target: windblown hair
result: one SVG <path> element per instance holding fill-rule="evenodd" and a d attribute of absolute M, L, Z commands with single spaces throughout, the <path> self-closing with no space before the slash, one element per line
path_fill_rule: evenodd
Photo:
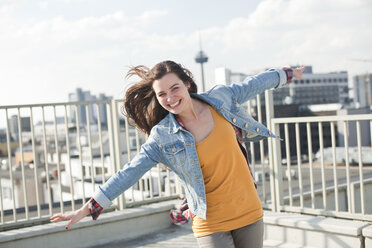
<path fill-rule="evenodd" d="M 127 79 L 133 76 L 137 76 L 142 80 L 135 83 L 127 90 L 125 95 L 124 104 L 121 109 L 122 113 L 129 119 L 133 120 L 135 126 L 139 129 L 147 134 L 150 134 L 151 129 L 163 119 L 169 112 L 160 105 L 156 98 L 156 96 L 152 86 L 154 81 L 160 79 L 165 75 L 169 73 L 175 73 L 185 84 L 190 83 L 189 93 L 197 93 L 197 86 L 194 81 L 192 73 L 181 65 L 172 61 L 164 61 L 155 65 L 151 70 L 148 68 L 142 65 L 131 67 L 126 76 Z"/>

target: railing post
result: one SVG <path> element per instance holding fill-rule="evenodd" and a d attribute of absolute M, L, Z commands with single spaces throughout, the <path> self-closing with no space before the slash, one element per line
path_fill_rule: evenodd
<path fill-rule="evenodd" d="M 114 168 L 115 172 L 119 170 L 122 164 L 122 160 L 120 142 L 120 125 L 118 117 L 118 111 L 117 107 L 116 100 L 113 99 L 111 102 L 111 112 L 110 110 L 112 125 L 112 140 L 113 144 L 114 160 L 115 161 Z M 126 207 L 125 193 L 119 196 L 119 209 L 122 210 Z M 127 126 L 126 129 L 128 128 Z"/>
<path fill-rule="evenodd" d="M 276 207 L 276 211 L 280 211 L 281 205 L 282 207 L 284 202 L 283 199 L 283 181 L 282 168 L 282 164 L 281 147 L 280 140 L 274 139 L 270 139 L 272 140 L 273 148 L 273 153 L 274 171 L 275 183 Z M 280 135 L 280 131 L 279 124 L 274 124 L 273 122 L 272 127 L 273 130 L 276 135 Z"/>
<path fill-rule="evenodd" d="M 281 162 L 281 148 L 279 140 L 272 139 L 268 139 L 268 157 L 270 168 L 270 189 L 272 205 L 272 210 L 278 212 L 280 211 L 280 208 L 283 203 L 282 173 Z M 274 118 L 274 103 L 273 94 L 272 90 L 265 90 L 265 99 L 266 115 L 267 127 L 271 129 L 277 136 L 280 135 L 279 125 L 272 124 L 272 118 Z"/>
<path fill-rule="evenodd" d="M 111 100 L 112 111 L 112 115 L 114 134 L 114 141 L 115 149 L 116 165 L 115 169 L 116 171 L 120 170 L 122 165 L 123 165 L 123 162 L 121 154 L 122 148 L 120 144 L 120 125 L 118 111 L 118 106 L 115 100 Z M 123 192 L 124 193 L 120 195 L 120 210 L 122 210 L 127 207 L 126 206 L 125 193 Z M 130 152 L 129 149 L 128 152 Z M 124 127 L 127 128 L 129 127 Z"/>

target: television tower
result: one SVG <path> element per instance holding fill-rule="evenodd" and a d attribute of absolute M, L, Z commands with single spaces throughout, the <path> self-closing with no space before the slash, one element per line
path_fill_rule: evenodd
<path fill-rule="evenodd" d="M 206 55 L 202 50 L 201 40 L 200 33 L 199 34 L 199 40 L 200 50 L 197 54 L 195 58 L 195 62 L 201 64 L 201 69 L 202 87 L 202 91 L 205 92 L 204 72 L 203 64 L 207 62 L 208 61 L 208 57 Z"/>

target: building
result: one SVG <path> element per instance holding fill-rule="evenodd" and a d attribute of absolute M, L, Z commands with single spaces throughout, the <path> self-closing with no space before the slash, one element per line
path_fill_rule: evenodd
<path fill-rule="evenodd" d="M 224 67 L 220 67 L 215 69 L 215 83 L 218 84 L 231 85 L 229 84 L 240 82 L 242 81 L 250 75 L 244 73 L 238 72 L 233 72 L 229 69 Z"/>
<path fill-rule="evenodd" d="M 76 124 L 76 110 L 77 108 L 80 125 L 87 125 L 88 112 L 89 114 L 89 119 L 90 123 L 97 123 L 98 117 L 98 107 L 100 115 L 101 125 L 107 126 L 107 119 L 106 104 L 98 104 L 98 106 L 95 104 L 89 104 L 88 106 L 84 105 L 70 106 L 69 111 L 69 121 Z M 80 88 L 76 88 L 75 92 L 69 94 L 68 99 L 69 97 L 69 102 L 80 102 L 109 100 L 113 98 L 102 93 L 97 96 L 91 94 L 90 91 L 84 91 Z"/>
<path fill-rule="evenodd" d="M 339 146 L 344 147 L 345 145 L 345 133 L 348 133 L 347 138 L 348 136 L 348 147 L 357 147 L 358 143 L 357 136 L 357 127 L 355 121 L 348 121 L 348 132 L 346 132 L 344 126 L 343 121 L 338 121 L 339 133 L 338 131 L 339 141 Z M 362 147 L 371 147 L 371 135 L 370 120 L 361 120 L 360 122 L 361 142 Z M 341 109 L 337 111 L 337 115 L 358 115 L 371 114 L 372 110 L 367 107 L 363 107 L 365 108 L 351 109 L 352 108 L 346 109 Z"/>
<path fill-rule="evenodd" d="M 99 111 L 101 123 L 103 126 L 107 126 L 107 109 L 105 104 L 99 104 Z M 98 100 L 111 100 L 112 98 L 113 97 L 109 97 L 104 94 L 100 93 L 98 97 Z"/>
<path fill-rule="evenodd" d="M 363 108 L 368 106 L 372 106 L 372 74 L 365 74 L 363 75 L 357 75 L 353 77 L 353 85 L 354 99 L 355 107 L 358 108 Z"/>
<path fill-rule="evenodd" d="M 18 118 L 18 115 L 12 115 L 8 120 L 10 134 L 13 140 L 17 141 L 19 140 Z M 20 117 L 20 122 L 22 133 L 25 132 L 30 132 L 31 130 L 31 124 L 30 117 Z"/>
<path fill-rule="evenodd" d="M 348 95 L 349 91 L 348 84 L 348 74 L 346 71 L 325 73 L 313 73 L 311 68 L 311 72 L 304 72 L 302 79 L 294 79 L 292 83 L 283 88 L 289 88 L 289 96 L 294 103 L 303 104 L 321 104 L 338 103 L 344 106 L 349 104 L 350 100 Z M 310 68 L 312 66 L 307 66 Z"/>
<path fill-rule="evenodd" d="M 313 73 L 312 66 L 306 66 L 302 79 L 295 79 L 289 84 L 276 90 L 274 96 L 274 104 L 301 104 L 305 105 L 324 104 L 340 104 L 345 106 L 350 104 L 348 82 L 348 75 L 347 71 L 323 73 Z M 291 66 L 292 68 L 296 68 L 296 66 Z"/>
<path fill-rule="evenodd" d="M 6 134 L 6 129 L 0 129 L 0 143 L 6 143 L 7 139 Z"/>
<path fill-rule="evenodd" d="M 0 157 L 4 157 L 8 156 L 8 151 L 7 138 L 6 129 L 0 129 Z M 18 147 L 18 142 L 13 140 L 11 136 L 10 145 L 10 149 L 13 150 L 17 147 Z"/>
<path fill-rule="evenodd" d="M 79 121 L 81 124 L 86 124 L 86 109 L 84 105 L 78 105 L 77 107 L 73 106 L 70 106 L 69 113 L 69 119 L 72 123 L 76 123 L 76 110 L 78 111 L 78 115 Z M 69 98 L 69 102 L 81 102 L 85 100 L 85 96 L 84 93 L 81 88 L 76 88 L 75 92 L 73 93 L 69 93 L 68 100 Z"/>

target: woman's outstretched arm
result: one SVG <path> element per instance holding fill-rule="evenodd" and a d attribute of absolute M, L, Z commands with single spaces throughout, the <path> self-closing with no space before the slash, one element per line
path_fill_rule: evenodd
<path fill-rule="evenodd" d="M 302 78 L 302 74 L 305 68 L 306 67 L 302 66 L 295 69 L 286 68 L 280 69 L 271 69 L 268 71 L 259 74 L 252 77 L 249 77 L 240 83 L 233 84 L 227 87 L 232 91 L 232 93 L 240 104 L 245 102 L 255 97 L 260 94 L 266 90 L 280 87 L 286 84 L 291 81 L 292 77 L 297 78 Z"/>
<path fill-rule="evenodd" d="M 66 229 L 70 229 L 72 225 L 78 222 L 90 213 L 95 220 L 102 209 L 111 205 L 113 199 L 114 199 L 135 183 L 149 170 L 158 163 L 161 162 L 161 153 L 157 144 L 151 137 L 151 134 L 149 138 L 141 147 L 141 151 L 128 163 L 120 170 L 116 173 L 103 185 L 98 187 L 92 198 L 79 209 L 73 212 L 64 214 L 59 214 L 55 215 L 50 218 L 50 222 L 67 221 Z M 99 212 L 95 212 L 98 208 Z"/>

